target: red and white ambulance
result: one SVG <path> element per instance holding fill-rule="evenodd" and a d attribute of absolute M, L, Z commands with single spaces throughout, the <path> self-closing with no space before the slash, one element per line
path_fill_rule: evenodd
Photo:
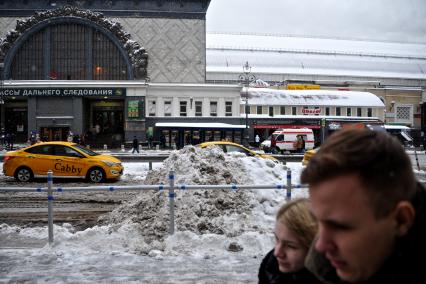
<path fill-rule="evenodd" d="M 314 137 L 312 129 L 304 128 L 299 128 L 297 129 L 280 129 L 276 131 L 272 134 L 271 141 L 271 148 L 281 152 L 287 151 L 292 152 L 298 151 L 295 147 L 298 136 L 302 137 L 305 143 L 304 150 L 314 149 Z"/>

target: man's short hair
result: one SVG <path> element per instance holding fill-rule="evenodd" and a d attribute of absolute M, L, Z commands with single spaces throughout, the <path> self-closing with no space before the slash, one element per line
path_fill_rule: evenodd
<path fill-rule="evenodd" d="M 337 131 L 328 138 L 317 153 L 312 157 L 307 166 L 302 173 L 301 178 L 301 182 L 310 185 L 314 185 L 335 177 L 348 174 L 357 174 L 368 195 L 371 199 L 376 218 L 387 216 L 400 200 L 410 200 L 415 193 L 416 181 L 412 168 L 411 162 L 402 145 L 396 138 L 385 132 L 381 132 L 364 129 L 347 129 Z"/>

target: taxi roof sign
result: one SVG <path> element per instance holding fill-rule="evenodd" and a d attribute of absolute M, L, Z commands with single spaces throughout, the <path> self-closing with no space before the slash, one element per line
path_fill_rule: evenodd
<path fill-rule="evenodd" d="M 288 84 L 287 87 L 288 90 L 305 90 L 320 89 L 320 85 L 308 84 Z"/>

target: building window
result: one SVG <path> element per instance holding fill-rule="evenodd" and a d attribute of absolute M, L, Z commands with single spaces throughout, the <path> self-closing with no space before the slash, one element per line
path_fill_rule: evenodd
<path fill-rule="evenodd" d="M 232 102 L 225 102 L 225 116 L 232 116 Z"/>
<path fill-rule="evenodd" d="M 296 107 L 292 107 L 292 115 L 297 115 L 297 108 Z"/>
<path fill-rule="evenodd" d="M 330 107 L 326 107 L 325 110 L 325 115 L 328 116 L 330 115 Z"/>
<path fill-rule="evenodd" d="M 172 102 L 169 100 L 168 100 L 164 102 L 164 116 L 171 116 L 172 114 Z"/>
<path fill-rule="evenodd" d="M 202 116 L 202 101 L 195 101 L 195 116 Z"/>
<path fill-rule="evenodd" d="M 187 101 L 180 101 L 180 116 L 187 116 Z"/>
<path fill-rule="evenodd" d="M 285 107 L 286 106 L 281 106 L 280 109 L 280 115 L 285 115 L 286 114 Z"/>
<path fill-rule="evenodd" d="M 148 101 L 148 116 L 155 116 L 156 114 L 156 101 Z"/>
<path fill-rule="evenodd" d="M 362 109 L 361 108 L 357 108 L 357 116 L 360 117 L 362 116 Z"/>
<path fill-rule="evenodd" d="M 405 105 L 403 106 L 400 105 L 395 107 L 396 111 L 396 120 L 402 122 L 410 122 L 412 117 L 412 106 Z"/>
<path fill-rule="evenodd" d="M 336 116 L 341 116 L 341 108 L 340 107 L 336 107 Z"/>
<path fill-rule="evenodd" d="M 372 108 L 368 108 L 367 111 L 367 115 L 368 117 L 372 117 Z"/>
<path fill-rule="evenodd" d="M 211 101 L 210 104 L 210 116 L 217 116 L 217 102 L 213 101 Z"/>
<path fill-rule="evenodd" d="M 269 108 L 269 116 L 273 117 L 274 115 L 274 108 L 275 107 L 271 106 Z"/>
<path fill-rule="evenodd" d="M 352 114 L 351 110 L 353 110 L 349 107 L 348 107 L 346 112 L 346 116 L 351 116 L 351 112 Z"/>
<path fill-rule="evenodd" d="M 262 114 L 262 106 L 257 106 L 256 109 L 256 113 L 258 114 Z"/>
<path fill-rule="evenodd" d="M 10 65 L 10 78 L 16 80 L 124 80 L 128 80 L 128 67 L 126 62 L 117 45 L 107 37 L 104 33 L 97 29 L 80 23 L 65 22 L 50 25 L 30 35 L 15 54 Z"/>

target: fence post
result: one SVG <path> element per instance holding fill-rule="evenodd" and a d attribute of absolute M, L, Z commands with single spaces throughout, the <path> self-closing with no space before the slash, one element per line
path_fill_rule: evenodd
<path fill-rule="evenodd" d="M 287 201 L 291 200 L 291 170 L 287 170 L 287 182 L 286 197 L 286 201 Z"/>
<path fill-rule="evenodd" d="M 53 211 L 52 207 L 53 199 L 52 189 L 53 177 L 53 173 L 50 169 L 47 173 L 47 179 L 48 187 L 47 191 L 48 203 L 48 240 L 50 246 L 53 242 Z"/>
<path fill-rule="evenodd" d="M 174 234 L 174 199 L 175 195 L 174 190 L 174 171 L 170 171 L 169 174 L 169 186 L 170 184 L 169 193 L 169 213 L 170 217 L 169 234 L 172 235 Z"/>
<path fill-rule="evenodd" d="M 420 172 L 420 167 L 417 153 L 416 148 L 414 148 L 414 151 L 416 163 L 418 169 Z"/>

